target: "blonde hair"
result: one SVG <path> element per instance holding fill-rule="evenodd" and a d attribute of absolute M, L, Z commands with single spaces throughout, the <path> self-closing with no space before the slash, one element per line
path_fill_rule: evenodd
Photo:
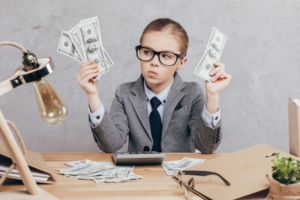
<path fill-rule="evenodd" d="M 179 23 L 172 20 L 168 18 L 159 18 L 149 23 L 145 28 L 140 39 L 140 44 L 142 44 L 143 38 L 146 33 L 153 31 L 165 32 L 172 35 L 176 36 L 179 38 L 180 46 L 180 52 L 186 54 L 187 52 L 188 47 L 189 43 L 189 38 L 185 30 Z"/>

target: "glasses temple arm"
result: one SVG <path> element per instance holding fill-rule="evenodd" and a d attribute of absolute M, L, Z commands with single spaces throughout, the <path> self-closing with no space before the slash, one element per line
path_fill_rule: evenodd
<path fill-rule="evenodd" d="M 184 171 L 182 172 L 186 175 L 195 175 L 204 176 L 211 175 L 215 175 L 222 179 L 223 182 L 228 186 L 232 185 L 223 177 L 219 174 L 214 172 L 204 171 Z"/>

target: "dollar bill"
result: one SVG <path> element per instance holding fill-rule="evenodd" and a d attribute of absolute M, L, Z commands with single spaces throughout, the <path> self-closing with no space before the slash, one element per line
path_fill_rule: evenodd
<path fill-rule="evenodd" d="M 100 73 L 96 76 L 98 77 L 95 77 L 94 76 L 93 81 L 96 81 L 100 79 L 101 75 Z"/>
<path fill-rule="evenodd" d="M 96 183 L 103 182 L 122 182 L 132 180 L 136 180 L 142 177 L 136 175 L 132 172 L 133 168 L 132 166 L 131 168 L 125 167 L 127 168 L 122 168 L 114 171 L 110 176 L 100 177 L 96 177 L 93 179 Z"/>
<path fill-rule="evenodd" d="M 214 62 L 219 62 L 226 42 L 227 38 L 225 35 L 215 28 L 213 28 L 205 51 L 203 56 L 197 66 L 194 72 L 195 74 L 208 81 L 211 81 L 213 77 L 209 75 L 212 70 L 215 69 Z"/>
<path fill-rule="evenodd" d="M 165 167 L 171 168 L 175 165 L 181 161 L 182 160 L 175 160 L 173 161 L 164 161 L 163 164 L 167 166 Z"/>
<path fill-rule="evenodd" d="M 174 174 L 174 171 L 168 167 L 163 163 L 162 162 L 162 167 L 163 167 L 168 176 L 170 176 Z"/>
<path fill-rule="evenodd" d="M 69 166 L 74 167 L 79 165 L 88 163 L 90 161 L 87 159 L 83 160 L 81 160 L 75 161 L 67 162 L 63 163 Z"/>
<path fill-rule="evenodd" d="M 196 165 L 204 162 L 206 160 L 204 159 L 197 159 L 185 157 L 184 158 L 180 160 L 170 161 L 165 161 L 162 163 L 162 167 L 163 167 L 167 175 L 170 176 L 177 172 L 181 170 L 183 170 Z"/>
<path fill-rule="evenodd" d="M 183 170 L 187 168 L 191 167 L 204 162 L 206 160 L 204 159 L 195 159 L 186 157 L 184 158 L 179 162 L 175 165 L 172 166 L 171 169 L 177 171 Z"/>
<path fill-rule="evenodd" d="M 99 67 L 99 73 L 102 73 L 107 71 L 107 69 L 103 51 L 103 48 L 100 42 L 100 37 L 97 32 L 97 30 L 96 21 L 84 24 L 80 24 L 78 28 L 80 33 L 81 39 L 81 43 L 84 50 L 84 61 L 93 60 Z"/>
<path fill-rule="evenodd" d="M 105 49 L 104 50 L 104 55 L 107 68 L 110 68 L 113 64 L 113 62 L 109 56 Z"/>
<path fill-rule="evenodd" d="M 59 170 L 60 175 L 61 174 L 70 175 L 77 175 L 81 173 L 81 171 L 84 171 L 92 166 L 92 163 L 88 163 L 86 164 L 78 165 L 72 168 L 62 169 Z"/>
<path fill-rule="evenodd" d="M 94 17 L 84 20 L 82 20 L 81 23 L 87 23 L 91 21 L 95 21 L 97 26 L 97 30 L 100 37 L 100 41 L 102 47 L 103 46 L 102 42 L 101 33 L 100 27 L 98 19 L 98 17 Z M 103 54 L 105 62 L 106 67 L 109 68 L 113 65 L 113 63 L 111 59 L 106 51 L 104 47 L 103 48 Z"/>
<path fill-rule="evenodd" d="M 113 64 L 113 62 L 107 53 L 105 49 L 104 48 L 104 52 L 105 60 L 107 68 L 110 68 Z M 99 73 L 97 77 L 93 78 L 94 81 L 99 80 L 101 76 L 101 73 Z"/>
<path fill-rule="evenodd" d="M 104 61 L 103 65 L 105 65 L 106 69 L 106 70 L 101 72 L 99 69 L 99 74 L 98 76 L 93 78 L 93 81 L 99 80 L 102 74 L 109 71 L 108 68 L 113 64 L 112 61 L 105 50 L 102 43 L 100 27 L 98 19 L 98 17 L 93 17 L 91 18 L 90 18 L 83 20 L 80 21 L 80 24 L 89 24 L 94 23 L 96 25 L 96 29 L 97 33 L 100 37 L 98 38 L 100 39 L 99 42 L 102 48 L 101 51 L 101 55 L 103 55 L 103 59 Z"/>
<path fill-rule="evenodd" d="M 82 60 L 84 59 L 83 49 L 80 42 L 80 37 L 78 27 L 77 25 L 72 28 L 72 29 L 68 31 L 69 36 L 75 47 Z"/>
<path fill-rule="evenodd" d="M 58 52 L 62 54 L 72 58 L 81 63 L 83 62 L 83 61 L 72 41 L 68 33 L 68 32 L 63 31 L 61 35 L 57 51 Z"/>

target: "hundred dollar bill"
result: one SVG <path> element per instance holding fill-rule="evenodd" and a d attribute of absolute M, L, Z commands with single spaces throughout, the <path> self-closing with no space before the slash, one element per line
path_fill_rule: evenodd
<path fill-rule="evenodd" d="M 162 162 L 162 167 L 163 167 L 168 176 L 170 176 L 174 174 L 174 171 L 169 168 L 163 163 Z"/>
<path fill-rule="evenodd" d="M 102 172 L 103 171 L 107 171 L 105 170 L 117 168 L 114 164 L 110 163 L 104 163 L 102 164 L 97 165 L 99 164 L 97 164 L 92 167 L 88 168 L 83 171 L 80 172 L 80 174 L 85 175 L 92 174 L 96 175 L 94 174 L 98 174 Z"/>
<path fill-rule="evenodd" d="M 63 31 L 61 35 L 61 36 L 58 47 L 57 52 L 58 52 L 62 54 L 72 58 L 81 63 L 83 62 L 83 61 L 75 47 L 68 33 L 68 32 Z"/>
<path fill-rule="evenodd" d="M 100 71 L 98 76 L 93 78 L 93 81 L 99 80 L 101 76 L 101 74 L 109 71 L 108 68 L 113 65 L 113 63 L 109 56 L 105 50 L 102 43 L 101 32 L 99 23 L 98 18 L 99 17 L 91 17 L 93 18 L 84 19 L 86 20 L 81 20 L 80 23 L 83 24 L 95 22 L 97 28 L 97 32 L 100 37 L 99 36 L 100 40 L 100 45 L 102 46 L 104 59 L 104 63 L 106 66 L 107 71 L 101 72 Z"/>
<path fill-rule="evenodd" d="M 127 168 L 123 168 L 116 170 L 115 171 L 114 176 L 115 178 L 119 178 L 128 177 L 132 171 L 133 170 L 133 166 L 132 168 L 129 168 L 125 167 Z"/>
<path fill-rule="evenodd" d="M 114 167 L 113 169 L 109 169 L 100 171 L 94 173 L 88 174 L 83 174 L 79 175 L 79 178 L 84 179 L 92 179 L 97 178 L 110 177 L 114 176 L 114 173 L 116 169 Z"/>
<path fill-rule="evenodd" d="M 115 169 L 113 174 L 110 176 L 100 177 L 96 177 L 93 179 L 96 183 L 103 182 L 120 182 L 132 180 L 139 180 L 137 179 L 142 177 L 136 175 L 132 172 L 133 168 L 121 168 L 119 169 Z"/>
<path fill-rule="evenodd" d="M 94 60 L 94 63 L 97 63 L 99 67 L 99 73 L 102 73 L 108 71 L 105 61 L 103 50 L 103 48 L 101 44 L 101 39 L 99 35 L 98 34 L 97 28 L 96 21 L 92 21 L 89 23 L 81 24 L 80 23 L 78 27 L 81 38 L 80 37 L 81 41 L 82 47 L 84 50 L 84 61 L 93 60 Z"/>
<path fill-rule="evenodd" d="M 77 175 L 81 173 L 81 171 L 85 171 L 86 169 L 91 167 L 92 165 L 92 163 L 90 163 L 86 164 L 78 165 L 72 168 L 63 169 L 59 169 L 59 173 L 61 174 L 65 174 L 66 176 L 66 174 L 71 175 Z"/>
<path fill-rule="evenodd" d="M 196 159 L 190 158 L 184 157 L 186 158 L 183 158 L 180 162 L 170 168 L 173 170 L 178 171 L 183 170 L 185 169 L 193 166 L 204 162 L 206 160 L 204 159 Z"/>
<path fill-rule="evenodd" d="M 167 175 L 172 175 L 176 172 L 180 171 L 193 166 L 204 162 L 206 160 L 204 159 L 195 159 L 186 157 L 180 160 L 170 161 L 164 161 L 162 164 L 163 167 Z"/>
<path fill-rule="evenodd" d="M 107 68 L 109 68 L 113 65 L 113 61 L 111 59 L 105 49 L 104 50 L 104 54 Z"/>
<path fill-rule="evenodd" d="M 106 63 L 105 63 L 107 68 L 108 68 L 113 65 L 113 63 L 111 59 L 107 53 L 103 46 L 102 40 L 100 27 L 98 18 L 97 16 L 95 17 L 90 18 L 83 20 L 82 20 L 79 22 L 83 24 L 87 23 L 96 22 L 97 31 L 99 36 L 100 36 L 100 45 L 101 45 L 103 49 L 103 53 L 104 57 Z"/>
<path fill-rule="evenodd" d="M 106 163 L 102 162 L 103 163 L 89 163 L 85 165 L 78 165 L 78 169 L 77 166 L 73 168 L 68 171 L 64 171 L 63 173 L 65 174 L 72 175 L 82 175 L 93 174 L 98 172 L 108 170 L 106 169 L 111 169 L 115 168 L 115 166 L 109 163 L 110 164 Z"/>
<path fill-rule="evenodd" d="M 211 81 L 213 77 L 209 75 L 212 70 L 216 67 L 212 64 L 215 62 L 219 62 L 223 50 L 227 39 L 227 37 L 218 30 L 215 28 L 213 28 L 209 41 L 204 54 L 197 66 L 194 72 L 195 74 L 208 81 Z"/>
<path fill-rule="evenodd" d="M 104 48 L 104 52 L 105 60 L 107 68 L 110 68 L 113 64 L 113 62 L 107 53 L 105 49 Z M 99 80 L 101 76 L 101 73 L 99 73 L 97 77 L 93 78 L 94 81 Z"/>
<path fill-rule="evenodd" d="M 132 180 L 138 180 L 131 177 L 119 178 L 108 177 L 104 177 L 106 178 L 96 178 L 92 179 L 97 183 L 104 182 L 115 182 L 115 183 L 127 181 Z"/>
<path fill-rule="evenodd" d="M 101 74 L 99 72 L 98 76 L 93 78 L 93 81 L 99 80 L 101 76 Z"/>
<path fill-rule="evenodd" d="M 89 162 L 89 160 L 87 159 L 83 160 L 80 160 L 76 161 L 66 162 L 64 164 L 69 166 L 74 167 L 78 165 L 85 164 Z"/>
<path fill-rule="evenodd" d="M 79 31 L 77 25 L 75 26 L 70 30 L 68 32 L 69 36 L 75 47 L 82 60 L 83 60 L 84 56 L 83 54 L 83 50 L 81 45 L 80 42 L 80 38 Z"/>
<path fill-rule="evenodd" d="M 164 161 L 163 163 L 166 167 L 171 168 L 175 165 L 181 161 L 182 160 L 176 160 L 172 161 Z"/>

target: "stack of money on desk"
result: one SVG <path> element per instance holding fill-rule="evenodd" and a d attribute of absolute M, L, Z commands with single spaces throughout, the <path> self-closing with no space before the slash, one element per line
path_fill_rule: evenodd
<path fill-rule="evenodd" d="M 99 80 L 101 74 L 109 71 L 109 69 L 113 64 L 113 63 L 103 46 L 101 36 L 100 28 L 98 20 L 98 16 L 84 20 L 80 21 L 80 23 L 73 27 L 71 30 L 62 32 L 57 51 L 62 54 L 72 58 L 81 64 L 86 61 L 93 60 L 99 67 L 99 75 L 92 80 Z"/>
<path fill-rule="evenodd" d="M 88 160 L 81 160 L 79 161 L 68 162 L 64 164 L 72 167 L 73 168 L 61 169 L 59 170 L 59 174 L 63 174 L 68 177 L 72 178 L 81 179 L 92 180 L 96 182 L 96 183 L 105 182 L 120 182 L 137 180 L 143 177 L 133 173 L 133 170 L 134 166 L 126 166 L 118 167 L 113 164 L 114 163 L 106 162 L 96 162 Z"/>
<path fill-rule="evenodd" d="M 170 176 L 177 172 L 181 170 L 183 170 L 196 165 L 204 162 L 206 160 L 204 159 L 197 159 L 185 157 L 184 158 L 180 160 L 170 161 L 164 161 L 162 165 L 166 173 Z"/>

